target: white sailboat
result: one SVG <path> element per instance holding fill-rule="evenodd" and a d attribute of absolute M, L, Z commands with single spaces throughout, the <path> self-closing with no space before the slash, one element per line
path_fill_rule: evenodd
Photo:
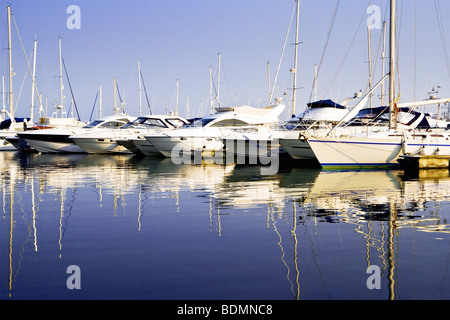
<path fill-rule="evenodd" d="M 386 131 L 389 127 L 389 107 L 366 108 L 360 110 L 354 118 L 345 117 L 338 127 L 334 122 L 334 127 L 329 125 L 317 124 L 309 126 L 304 126 L 289 132 L 278 135 L 280 144 L 283 148 L 292 158 L 302 160 L 310 160 L 317 159 L 309 144 L 307 137 L 323 137 L 324 139 L 330 136 L 335 137 L 361 136 L 365 137 L 370 133 Z M 415 111 L 409 108 L 409 104 L 399 104 L 397 115 L 397 128 L 405 131 L 423 129 L 446 129 L 448 122 L 440 120 L 439 123 L 429 115 L 424 113 Z M 447 103 L 447 99 L 431 100 L 422 102 L 421 105 L 426 105 L 440 103 Z M 419 102 L 414 105 L 418 106 Z"/>
<path fill-rule="evenodd" d="M 302 139 L 307 142 L 319 162 L 323 168 L 371 168 L 390 167 L 398 165 L 398 160 L 401 155 L 426 154 L 441 154 L 450 155 L 450 132 L 440 128 L 416 129 L 398 125 L 397 116 L 399 107 L 395 101 L 395 62 L 396 36 L 395 32 L 396 0 L 390 0 L 390 70 L 389 75 L 390 81 L 389 104 L 389 128 L 370 127 L 366 132 L 348 135 L 338 135 L 332 131 L 325 136 L 317 135 L 306 136 Z M 437 104 L 448 103 L 450 99 L 440 99 L 420 103 L 416 102 L 412 105 L 429 104 Z"/>

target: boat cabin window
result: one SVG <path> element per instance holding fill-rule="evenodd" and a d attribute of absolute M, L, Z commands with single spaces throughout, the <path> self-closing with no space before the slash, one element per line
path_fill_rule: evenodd
<path fill-rule="evenodd" d="M 109 122 L 105 122 L 98 127 L 105 128 L 119 128 L 125 125 L 126 124 L 125 122 L 117 121 L 107 121 Z"/>
<path fill-rule="evenodd" d="M 222 120 L 217 122 L 212 125 L 212 127 L 236 127 L 246 126 L 250 125 L 246 122 L 241 120 L 235 119 L 225 119 L 227 120 Z"/>

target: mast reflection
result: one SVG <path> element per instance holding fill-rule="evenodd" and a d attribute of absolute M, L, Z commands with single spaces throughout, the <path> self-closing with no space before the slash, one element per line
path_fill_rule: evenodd
<path fill-rule="evenodd" d="M 111 207 L 113 211 L 109 218 L 131 215 L 135 221 L 135 233 L 146 233 L 147 223 L 145 215 L 158 209 L 156 200 L 165 199 L 172 201 L 178 215 L 183 214 L 184 201 L 180 201 L 180 195 L 188 191 L 208 205 L 204 228 L 222 238 L 230 229 L 223 228 L 224 222 L 251 213 L 264 213 L 266 229 L 273 231 L 276 239 L 275 245 L 279 250 L 279 264 L 285 269 L 285 278 L 293 298 L 297 300 L 305 297 L 309 285 L 305 270 L 309 260 L 312 260 L 326 296 L 333 297 L 327 286 L 325 259 L 315 243 L 323 236 L 321 226 L 337 226 L 332 229 L 341 245 L 356 247 L 364 251 L 364 257 L 353 263 L 380 266 L 383 278 L 387 280 L 387 299 L 397 299 L 401 230 L 431 233 L 441 237 L 450 233 L 450 225 L 440 209 L 441 204 L 450 201 L 450 178 L 448 170 L 419 172 L 413 176 L 406 176 L 403 171 L 321 171 L 320 169 L 289 167 L 272 176 L 261 176 L 259 166 L 213 165 L 174 165 L 170 159 L 143 158 L 127 155 L 114 156 L 29 154 L 22 156 L 12 153 L 0 153 L 3 173 L 0 177 L 2 185 L 3 222 L 8 222 L 9 237 L 8 266 L 8 296 L 12 296 L 15 278 L 21 272 L 18 260 L 28 247 L 33 254 L 39 253 L 41 234 L 42 209 L 57 198 L 59 205 L 57 246 L 58 258 L 62 259 L 64 248 L 64 234 L 71 229 L 70 216 L 80 214 L 72 208 L 83 201 L 82 197 L 91 192 L 95 192 L 99 208 Z M 347 238 L 339 238 L 342 225 L 351 228 L 358 237 L 358 242 L 349 244 Z M 32 247 L 23 246 L 23 237 L 32 241 Z M 25 228 L 31 231 L 25 234 L 20 230 Z M 18 190 L 22 201 L 17 201 Z M 24 216 L 19 222 L 18 213 Z M 22 254 L 17 252 L 18 247 L 22 249 Z M 113 204 L 106 203 L 112 198 Z"/>

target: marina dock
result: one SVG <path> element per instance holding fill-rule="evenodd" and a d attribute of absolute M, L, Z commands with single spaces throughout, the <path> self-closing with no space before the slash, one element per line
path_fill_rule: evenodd
<path fill-rule="evenodd" d="M 405 170 L 413 170 L 434 169 L 444 169 L 450 167 L 450 156 L 446 155 L 416 155 L 412 156 L 406 155 L 401 157 L 399 160 L 400 164 L 404 167 Z"/>

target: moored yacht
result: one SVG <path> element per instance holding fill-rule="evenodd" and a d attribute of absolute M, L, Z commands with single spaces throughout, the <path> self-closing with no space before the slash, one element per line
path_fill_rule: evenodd
<path fill-rule="evenodd" d="M 106 130 L 114 128 L 118 128 L 132 121 L 136 118 L 125 114 L 116 114 L 114 115 L 98 119 L 88 124 L 83 126 L 46 129 L 31 131 L 25 131 L 17 134 L 19 139 L 23 140 L 32 148 L 41 153 L 86 153 L 85 151 L 75 144 L 69 137 L 77 133 L 101 130 Z"/>
<path fill-rule="evenodd" d="M 364 135 L 373 130 L 382 131 L 387 129 L 389 124 L 389 107 L 377 107 L 375 108 L 363 108 L 358 114 L 343 125 L 338 127 L 331 126 L 332 122 L 327 125 L 317 123 L 312 126 L 308 126 L 298 127 L 288 132 L 278 136 L 280 144 L 283 148 L 293 159 L 306 160 L 317 159 L 308 142 L 306 137 L 310 136 L 321 137 L 332 136 L 336 137 L 354 135 Z M 430 128 L 434 126 L 434 122 L 425 114 L 400 105 L 398 109 L 398 126 L 406 130 L 411 130 L 423 128 Z"/>
<path fill-rule="evenodd" d="M 346 168 L 372 168 L 393 167 L 398 165 L 400 155 L 450 155 L 450 133 L 447 129 L 433 127 L 433 124 L 429 122 L 425 114 L 420 113 L 420 117 L 416 121 L 420 121 L 420 125 L 407 127 L 398 122 L 396 128 L 377 127 L 371 126 L 356 134 L 323 135 L 305 135 L 299 139 L 308 144 L 322 167 L 327 169 Z"/>
<path fill-rule="evenodd" d="M 143 135 L 156 133 L 167 130 L 173 130 L 189 123 L 185 118 L 173 115 L 150 115 L 146 116 L 141 116 L 117 130 L 109 130 L 90 132 L 84 132 L 73 135 L 69 137 L 74 143 L 88 153 L 129 153 L 140 152 L 147 155 L 154 154 L 160 154 L 158 150 L 145 139 Z"/>
<path fill-rule="evenodd" d="M 266 130 L 261 130 L 257 132 L 235 132 L 225 137 L 222 137 L 221 140 L 229 151 L 240 157 L 254 157 L 263 156 L 270 152 L 277 152 L 281 154 L 285 153 L 284 147 L 279 142 L 281 138 L 298 140 L 299 130 L 305 130 L 308 128 L 319 128 L 323 129 L 327 128 L 331 129 L 332 125 L 338 123 L 352 108 L 335 102 L 331 100 L 321 100 L 308 104 L 306 110 L 298 116 L 294 117 L 285 123 L 276 123 Z M 304 158 L 315 158 L 310 150 L 304 154 Z"/>
<path fill-rule="evenodd" d="M 0 121 L 0 151 L 17 151 L 16 147 L 7 139 L 10 137 L 15 137 L 17 133 L 23 131 L 26 127 L 29 119 L 25 118 L 17 118 L 11 117 L 8 119 Z M 1 120 L 1 115 L 0 118 Z"/>
<path fill-rule="evenodd" d="M 268 106 L 262 109 L 247 106 L 237 107 L 228 107 L 216 108 L 217 113 L 207 116 L 196 121 L 189 126 L 186 126 L 176 130 L 162 132 L 158 134 L 146 135 L 145 138 L 159 150 L 165 157 L 171 157 L 173 151 L 181 151 L 189 153 L 200 152 L 206 157 L 216 155 L 214 153 L 223 151 L 224 146 L 220 138 L 228 135 L 236 131 L 252 132 L 265 129 L 270 125 L 279 121 L 279 116 L 286 109 L 284 105 Z"/>
<path fill-rule="evenodd" d="M 390 0 L 390 70 L 388 75 L 390 80 L 389 97 L 389 124 L 387 128 L 368 127 L 367 132 L 354 135 L 348 135 L 334 136 L 328 133 L 326 136 L 312 135 L 305 138 L 323 168 L 376 168 L 397 166 L 400 155 L 450 155 L 450 132 L 446 130 L 432 127 L 419 129 L 403 127 L 399 125 L 398 108 L 395 89 L 396 61 L 396 0 Z M 432 99 L 425 104 L 444 104 L 449 103 L 450 99 Z M 420 102 L 412 102 L 413 106 L 420 105 Z"/>

